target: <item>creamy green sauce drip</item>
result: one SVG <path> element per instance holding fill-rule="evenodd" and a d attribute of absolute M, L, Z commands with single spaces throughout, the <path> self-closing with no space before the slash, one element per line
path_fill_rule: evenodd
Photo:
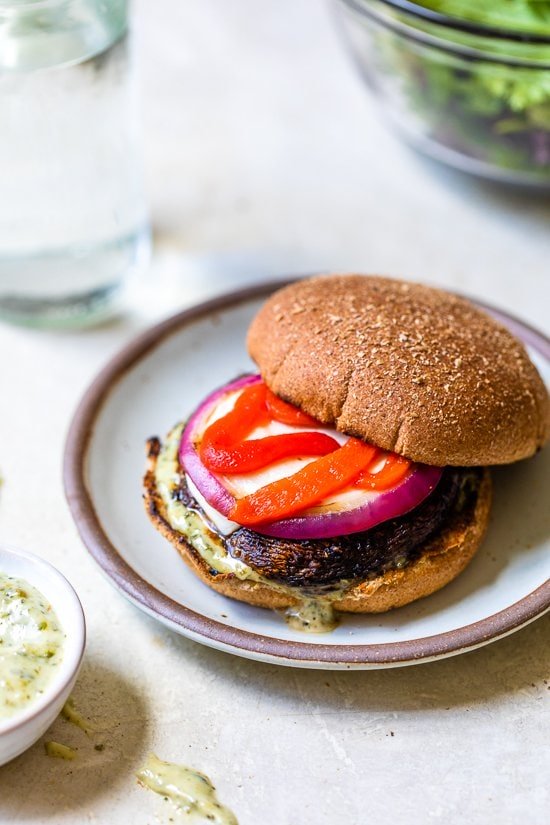
<path fill-rule="evenodd" d="M 180 424 L 170 432 L 158 456 L 155 477 L 158 491 L 165 506 L 167 519 L 172 528 L 184 534 L 209 566 L 222 573 L 231 573 L 241 579 L 252 578 L 259 579 L 260 577 L 246 565 L 230 556 L 226 551 L 222 541 L 214 531 L 205 528 L 205 521 L 196 513 L 190 510 L 173 497 L 172 493 L 181 481 L 178 453 L 182 430 L 184 425 Z"/>
<path fill-rule="evenodd" d="M 178 812 L 185 814 L 192 820 L 213 822 L 217 825 L 238 825 L 238 821 L 232 812 L 218 801 L 214 787 L 208 777 L 192 768 L 160 760 L 156 755 L 150 753 L 145 764 L 137 774 L 138 781 L 146 787 L 162 796 L 174 806 Z"/>
<path fill-rule="evenodd" d="M 58 758 L 66 760 L 74 760 L 78 753 L 72 748 L 64 744 L 53 741 L 45 741 L 45 751 L 47 755 L 54 758 Z"/>
<path fill-rule="evenodd" d="M 222 538 L 200 513 L 189 509 L 172 495 L 181 482 L 178 452 L 184 424 L 179 424 L 171 431 L 162 447 L 157 460 L 155 476 L 156 486 L 165 507 L 167 521 L 173 529 L 183 534 L 201 556 L 208 566 L 221 573 L 230 573 L 242 580 L 264 583 L 299 600 L 299 605 L 280 612 L 291 629 L 312 633 L 329 632 L 338 625 L 337 614 L 331 603 L 341 598 L 350 585 L 349 581 L 341 581 L 337 587 L 298 588 L 274 582 L 263 577 L 247 565 L 227 553 Z"/>
<path fill-rule="evenodd" d="M 25 580 L 0 573 L 0 720 L 10 718 L 39 698 L 47 687 L 62 659 L 65 636 L 55 612 L 42 594 Z"/>
<path fill-rule="evenodd" d="M 68 698 L 61 711 L 62 717 L 85 732 L 89 736 L 94 732 L 94 728 L 79 712 L 76 708 L 72 697 Z"/>
<path fill-rule="evenodd" d="M 329 599 L 326 597 L 314 597 L 301 599 L 298 605 L 287 608 L 283 613 L 285 620 L 289 627 L 298 631 L 314 633 L 328 632 L 336 628 L 339 622 L 338 616 Z"/>

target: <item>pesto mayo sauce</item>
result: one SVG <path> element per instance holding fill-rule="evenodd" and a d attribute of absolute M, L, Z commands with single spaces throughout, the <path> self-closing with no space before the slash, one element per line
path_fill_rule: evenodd
<path fill-rule="evenodd" d="M 66 745 L 53 741 L 45 741 L 45 752 L 50 757 L 63 759 L 67 761 L 71 761 L 75 759 L 78 753 L 72 748 Z"/>
<path fill-rule="evenodd" d="M 214 787 L 207 776 L 189 767 L 163 761 L 153 754 L 149 754 L 145 764 L 137 774 L 137 778 L 141 784 L 170 801 L 179 813 L 186 814 L 189 819 L 196 822 L 205 821 L 216 823 L 216 825 L 238 825 L 235 815 L 226 807 L 218 801 Z"/>
<path fill-rule="evenodd" d="M 166 511 L 166 518 L 172 528 L 183 534 L 210 567 L 221 573 L 230 573 L 242 580 L 267 584 L 271 587 L 281 591 L 298 600 L 298 604 L 280 612 L 289 626 L 294 630 L 310 633 L 321 633 L 333 631 L 340 620 L 331 603 L 341 598 L 350 585 L 350 581 L 343 581 L 333 588 L 306 588 L 296 588 L 266 579 L 244 563 L 232 557 L 226 550 L 222 539 L 198 512 L 190 510 L 172 495 L 181 480 L 178 453 L 184 424 L 179 424 L 169 433 L 160 451 L 156 464 L 155 481 Z"/>
<path fill-rule="evenodd" d="M 42 594 L 25 580 L 0 572 L 0 721 L 10 718 L 24 710 L 44 693 L 62 659 L 65 636 L 55 612 Z"/>
<path fill-rule="evenodd" d="M 331 603 L 330 598 L 326 596 L 308 597 L 302 598 L 299 603 L 295 606 L 288 607 L 283 613 L 287 625 L 293 629 L 303 632 L 316 633 L 328 632 L 333 630 L 338 626 L 339 622 L 338 616 Z"/>
<path fill-rule="evenodd" d="M 241 579 L 261 579 L 250 567 L 227 554 L 222 542 L 213 531 L 206 528 L 204 520 L 196 513 L 190 510 L 171 495 L 181 481 L 178 454 L 182 431 L 184 425 L 180 424 L 171 431 L 162 447 L 157 460 L 155 478 L 157 487 L 166 509 L 167 520 L 174 529 L 184 534 L 209 566 L 222 573 L 231 573 Z"/>

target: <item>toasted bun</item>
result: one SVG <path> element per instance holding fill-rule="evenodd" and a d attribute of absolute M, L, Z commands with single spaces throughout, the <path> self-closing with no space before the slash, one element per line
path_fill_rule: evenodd
<path fill-rule="evenodd" d="M 277 394 L 325 423 L 419 462 L 440 465 L 470 466 L 507 463 L 531 456 L 550 436 L 550 404 L 547 390 L 521 343 L 505 328 L 468 301 L 437 289 L 382 277 L 339 274 L 303 280 L 276 292 L 258 313 L 248 332 L 248 348 L 269 387 Z"/>
<path fill-rule="evenodd" d="M 342 612 L 371 613 L 382 612 L 404 605 L 434 592 L 450 582 L 464 569 L 479 547 L 487 527 L 491 500 L 491 483 L 489 471 L 485 469 L 475 502 L 463 510 L 452 514 L 445 528 L 424 544 L 419 559 L 402 569 L 389 571 L 381 576 L 361 582 L 350 588 L 341 600 L 333 602 L 334 608 Z M 267 582 L 244 581 L 231 574 L 218 573 L 214 575 L 200 555 L 181 533 L 173 529 L 168 522 L 164 505 L 156 487 L 155 470 L 158 453 L 158 440 L 150 442 L 147 471 L 144 480 L 144 500 L 147 513 L 153 524 L 175 547 L 185 562 L 204 583 L 225 596 L 260 607 L 279 609 L 296 606 L 300 601 L 286 591 L 278 589 Z"/>

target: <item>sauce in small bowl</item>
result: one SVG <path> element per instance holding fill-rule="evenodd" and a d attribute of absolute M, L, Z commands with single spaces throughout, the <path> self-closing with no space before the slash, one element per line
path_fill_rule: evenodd
<path fill-rule="evenodd" d="M 10 548 L 0 548 L 0 765 L 10 760 L 29 747 L 44 733 L 60 711 L 74 685 L 82 659 L 85 643 L 85 623 L 82 608 L 74 590 L 64 577 L 48 563 L 32 554 Z"/>

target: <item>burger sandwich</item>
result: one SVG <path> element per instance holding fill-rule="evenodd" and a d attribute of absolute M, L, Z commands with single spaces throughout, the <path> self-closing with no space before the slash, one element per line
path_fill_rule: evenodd
<path fill-rule="evenodd" d="M 293 283 L 272 295 L 251 323 L 246 344 L 259 372 L 234 379 L 208 396 L 188 420 L 175 426 L 162 445 L 157 437 L 148 441 L 148 465 L 144 481 L 146 510 L 153 523 L 205 583 L 226 596 L 261 607 L 285 611 L 293 627 L 322 631 L 334 625 L 338 612 L 368 613 L 386 611 L 433 593 L 454 579 L 472 559 L 487 529 L 491 502 L 490 467 L 530 457 L 547 441 L 550 429 L 548 392 L 523 346 L 506 328 L 466 300 L 437 289 L 382 277 L 340 275 L 317 277 Z"/>

